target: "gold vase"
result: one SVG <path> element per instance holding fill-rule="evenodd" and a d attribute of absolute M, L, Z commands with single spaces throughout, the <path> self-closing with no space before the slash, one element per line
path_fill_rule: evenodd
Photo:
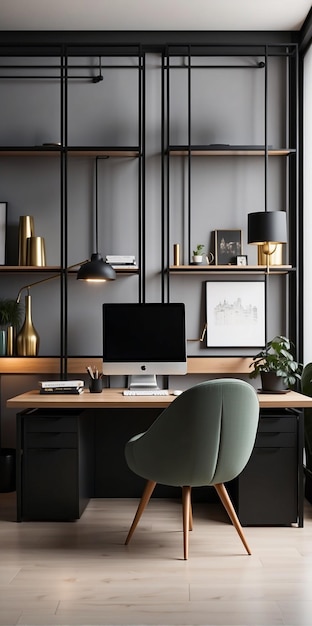
<path fill-rule="evenodd" d="M 17 336 L 16 343 L 16 350 L 18 356 L 37 356 L 39 349 L 39 345 L 40 339 L 38 334 L 32 323 L 32 319 L 31 296 L 26 294 L 25 299 L 25 320 L 23 325 L 20 331 Z"/>
<path fill-rule="evenodd" d="M 32 236 L 27 238 L 26 243 L 26 265 L 31 266 L 45 266 L 46 264 L 45 241 L 43 237 Z"/>
<path fill-rule="evenodd" d="M 20 216 L 19 220 L 18 243 L 18 264 L 22 266 L 26 265 L 27 251 L 27 238 L 34 236 L 34 217 L 27 215 L 25 216 Z"/>

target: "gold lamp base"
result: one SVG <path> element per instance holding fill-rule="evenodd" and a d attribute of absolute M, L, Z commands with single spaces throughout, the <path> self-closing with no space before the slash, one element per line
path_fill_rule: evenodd
<path fill-rule="evenodd" d="M 282 242 L 277 244 L 270 244 L 258 245 L 258 265 L 275 266 L 283 265 L 283 246 Z M 266 248 L 269 246 L 267 245 L 272 246 L 272 252 Z"/>

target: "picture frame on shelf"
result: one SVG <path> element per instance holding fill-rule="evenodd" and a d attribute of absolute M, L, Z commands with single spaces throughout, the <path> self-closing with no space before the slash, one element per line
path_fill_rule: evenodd
<path fill-rule="evenodd" d="M 221 265 L 236 264 L 236 256 L 242 256 L 242 229 L 229 229 L 227 230 L 215 230 L 215 259 L 216 265 Z"/>
<path fill-rule="evenodd" d="M 0 265 L 5 265 L 6 261 L 6 234 L 7 212 L 7 202 L 0 202 Z"/>
<path fill-rule="evenodd" d="M 265 346 L 265 281 L 233 281 L 212 281 L 206 282 L 206 311 L 207 331 L 206 335 L 207 347 L 219 347 L 236 348 L 248 347 L 253 348 Z"/>
<path fill-rule="evenodd" d="M 237 255 L 236 260 L 236 265 L 241 266 L 247 266 L 248 264 L 248 256 L 246 255 Z"/>

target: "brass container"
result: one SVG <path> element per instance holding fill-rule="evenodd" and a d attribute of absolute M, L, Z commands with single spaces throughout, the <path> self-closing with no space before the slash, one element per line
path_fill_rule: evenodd
<path fill-rule="evenodd" d="M 26 245 L 26 265 L 31 266 L 45 266 L 46 264 L 45 241 L 43 237 L 32 236 L 27 238 Z"/>
<path fill-rule="evenodd" d="M 9 356 L 13 356 L 14 354 L 14 327 L 11 325 L 9 325 L 7 329 L 6 348 L 6 355 Z"/>
<path fill-rule="evenodd" d="M 36 356 L 38 355 L 40 339 L 38 334 L 32 323 L 32 317 L 31 296 L 27 295 L 25 298 L 25 320 L 23 325 L 20 331 L 17 336 L 16 341 L 16 350 L 18 356 Z"/>
<path fill-rule="evenodd" d="M 25 216 L 20 216 L 19 220 L 18 243 L 18 264 L 22 266 L 26 266 L 27 244 L 27 238 L 34 236 L 34 217 L 27 215 Z"/>
<path fill-rule="evenodd" d="M 173 248 L 174 264 L 175 266 L 179 266 L 180 264 L 180 244 L 174 244 Z"/>
<path fill-rule="evenodd" d="M 268 255 L 263 252 L 263 246 L 259 245 L 258 248 L 258 265 L 265 265 L 274 266 L 283 265 L 283 243 L 278 243 L 280 244 L 276 244 L 276 248 L 273 253 Z M 274 246 L 275 248 L 275 244 L 271 244 Z"/>

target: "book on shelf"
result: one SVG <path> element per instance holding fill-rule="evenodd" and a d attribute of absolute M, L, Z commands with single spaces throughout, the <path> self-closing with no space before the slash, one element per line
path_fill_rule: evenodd
<path fill-rule="evenodd" d="M 136 266 L 136 262 L 135 257 L 134 255 L 106 255 L 106 262 L 112 265 L 113 267 Z"/>

